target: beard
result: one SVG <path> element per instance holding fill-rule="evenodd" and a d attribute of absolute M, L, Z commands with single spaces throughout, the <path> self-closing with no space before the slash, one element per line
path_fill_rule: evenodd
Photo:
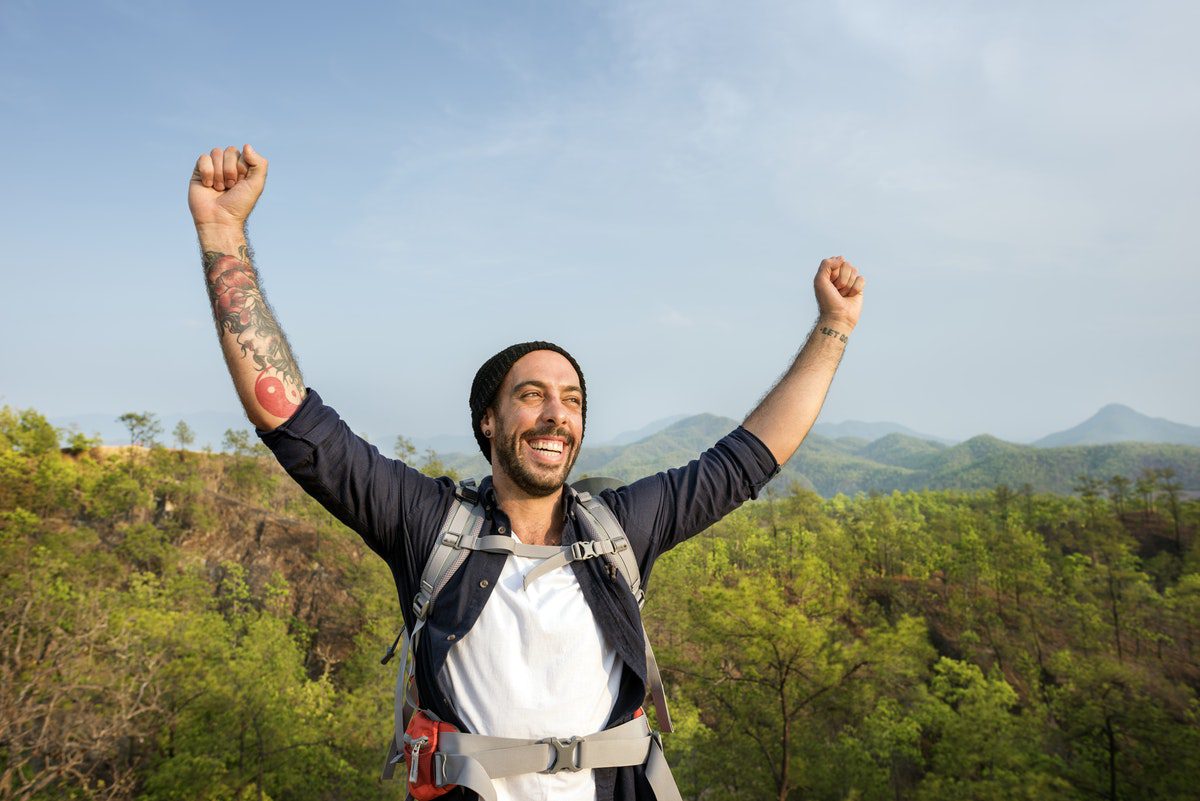
<path fill-rule="evenodd" d="M 564 485 L 578 455 L 574 437 L 565 429 L 550 427 L 529 432 L 526 436 L 531 439 L 541 436 L 556 436 L 566 439 L 565 447 L 570 448 L 570 455 L 560 467 L 532 465 L 523 460 L 520 451 L 521 442 L 517 435 L 506 431 L 502 422 L 496 420 L 496 436 L 492 443 L 494 452 L 503 471 L 516 486 L 531 497 L 545 497 L 555 493 Z"/>

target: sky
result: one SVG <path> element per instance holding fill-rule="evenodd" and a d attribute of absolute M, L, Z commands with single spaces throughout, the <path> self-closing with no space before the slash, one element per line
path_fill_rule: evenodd
<path fill-rule="evenodd" d="M 1109 403 L 1200 426 L 1200 274 L 1194 233 L 1200 214 L 1200 4 L 1185 2 L 621 2 L 407 2 L 279 5 L 159 0 L 0 0 L 1 240 L 0 403 L 57 417 L 145 409 L 163 415 L 239 410 L 214 335 L 185 194 L 197 155 L 216 146 L 251 144 L 271 161 L 267 187 L 249 223 L 261 279 L 309 384 L 358 431 L 425 437 L 468 432 L 468 384 L 482 361 L 511 342 L 547 338 L 569 349 L 584 368 L 589 392 L 589 438 L 600 440 L 673 414 L 707 412 L 741 419 L 789 364 L 816 318 L 811 279 L 822 256 L 844 254 L 868 279 L 863 311 L 820 419 L 890 421 L 956 440 L 984 432 L 1022 442 L 1074 425 Z"/>

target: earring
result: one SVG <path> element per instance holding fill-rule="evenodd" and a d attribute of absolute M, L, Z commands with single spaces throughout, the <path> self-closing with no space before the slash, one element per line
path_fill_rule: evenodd
<path fill-rule="evenodd" d="M 491 436 L 491 431 L 489 430 L 484 430 L 483 434 L 484 434 L 485 438 L 490 438 Z"/>

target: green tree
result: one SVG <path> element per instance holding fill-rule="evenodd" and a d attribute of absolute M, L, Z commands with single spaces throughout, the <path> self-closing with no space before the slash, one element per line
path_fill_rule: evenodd
<path fill-rule="evenodd" d="M 411 440 L 401 435 L 397 435 L 394 445 L 393 450 L 395 457 L 401 461 L 411 464 L 415 460 L 416 454 L 416 449 Z"/>
<path fill-rule="evenodd" d="M 419 470 L 426 475 L 433 477 L 447 476 L 456 482 L 460 479 L 459 473 L 446 465 L 438 454 L 432 449 L 427 449 L 424 458 Z"/>
<path fill-rule="evenodd" d="M 1183 550 L 1181 521 L 1182 509 L 1180 500 L 1183 487 L 1178 479 L 1176 469 L 1169 467 L 1160 469 L 1157 473 L 1158 486 L 1166 500 L 1167 508 L 1172 520 L 1175 546 L 1177 555 L 1182 556 Z"/>
<path fill-rule="evenodd" d="M 226 429 L 221 447 L 232 455 L 224 472 L 235 494 L 246 498 L 262 500 L 276 486 L 277 477 L 266 464 L 271 453 L 264 444 L 258 441 L 249 430 Z"/>
<path fill-rule="evenodd" d="M 1118 517 L 1123 516 L 1125 509 L 1125 505 L 1127 501 L 1132 487 L 1132 483 L 1127 477 L 1118 474 L 1110 477 L 1107 482 L 1109 499 L 1112 501 Z"/>
<path fill-rule="evenodd" d="M 0 449 L 16 451 L 27 456 L 38 456 L 58 451 L 59 433 L 42 415 L 31 409 L 17 411 L 5 406 L 0 409 Z"/>
<path fill-rule="evenodd" d="M 157 443 L 157 439 L 162 433 L 162 427 L 156 415 L 150 412 L 126 412 L 116 419 L 126 426 L 129 432 L 131 447 L 150 447 Z"/>
<path fill-rule="evenodd" d="M 98 433 L 90 436 L 85 434 L 73 424 L 61 432 L 67 451 L 71 454 L 76 456 L 89 451 L 101 445 L 103 440 Z"/>
<path fill-rule="evenodd" d="M 1157 486 L 1157 472 L 1151 468 L 1144 468 L 1139 475 L 1134 484 L 1134 491 L 1142 501 L 1142 505 L 1144 517 L 1148 521 L 1154 510 L 1154 503 Z"/>
<path fill-rule="evenodd" d="M 184 450 L 190 447 L 195 441 L 195 436 L 193 430 L 182 418 L 173 429 L 173 436 L 179 450 Z"/>
<path fill-rule="evenodd" d="M 1065 755 L 1065 776 L 1083 797 L 1111 799 L 1180 799 L 1194 796 L 1200 769 L 1200 709 L 1194 691 L 1156 686 L 1156 682 L 1142 667 L 1095 655 L 1083 655 L 1066 648 L 1055 655 L 1050 668 L 1057 681 L 1049 688 L 1050 705 L 1061 739 L 1052 749 Z"/>
<path fill-rule="evenodd" d="M 1018 694 L 1000 675 L 985 676 L 977 665 L 942 657 L 934 667 L 929 696 L 919 714 L 929 750 L 930 769 L 917 794 L 918 801 L 956 801 L 966 798 L 982 801 L 1007 801 L 1011 799 L 1039 799 L 1057 797 L 1068 789 L 1066 783 L 1054 776 L 1055 764 L 1044 753 L 1041 742 L 1042 722 L 1034 715 L 1020 710 Z"/>

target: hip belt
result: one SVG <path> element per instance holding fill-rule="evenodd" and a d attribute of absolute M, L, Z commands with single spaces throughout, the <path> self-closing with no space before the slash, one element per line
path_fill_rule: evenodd
<path fill-rule="evenodd" d="M 553 773 L 638 765 L 644 765 L 646 777 L 658 801 L 682 801 L 666 761 L 658 732 L 652 732 L 646 718 L 639 711 L 638 715 L 622 725 L 583 736 L 535 739 L 507 738 L 444 730 L 437 733 L 435 749 L 421 753 L 429 738 L 405 735 L 405 748 L 410 764 L 410 789 L 415 797 L 434 797 L 457 786 L 467 787 L 486 801 L 497 801 L 493 780 L 529 773 Z M 390 761 L 392 767 L 405 757 L 398 752 Z M 428 770 L 417 770 L 427 760 Z"/>

